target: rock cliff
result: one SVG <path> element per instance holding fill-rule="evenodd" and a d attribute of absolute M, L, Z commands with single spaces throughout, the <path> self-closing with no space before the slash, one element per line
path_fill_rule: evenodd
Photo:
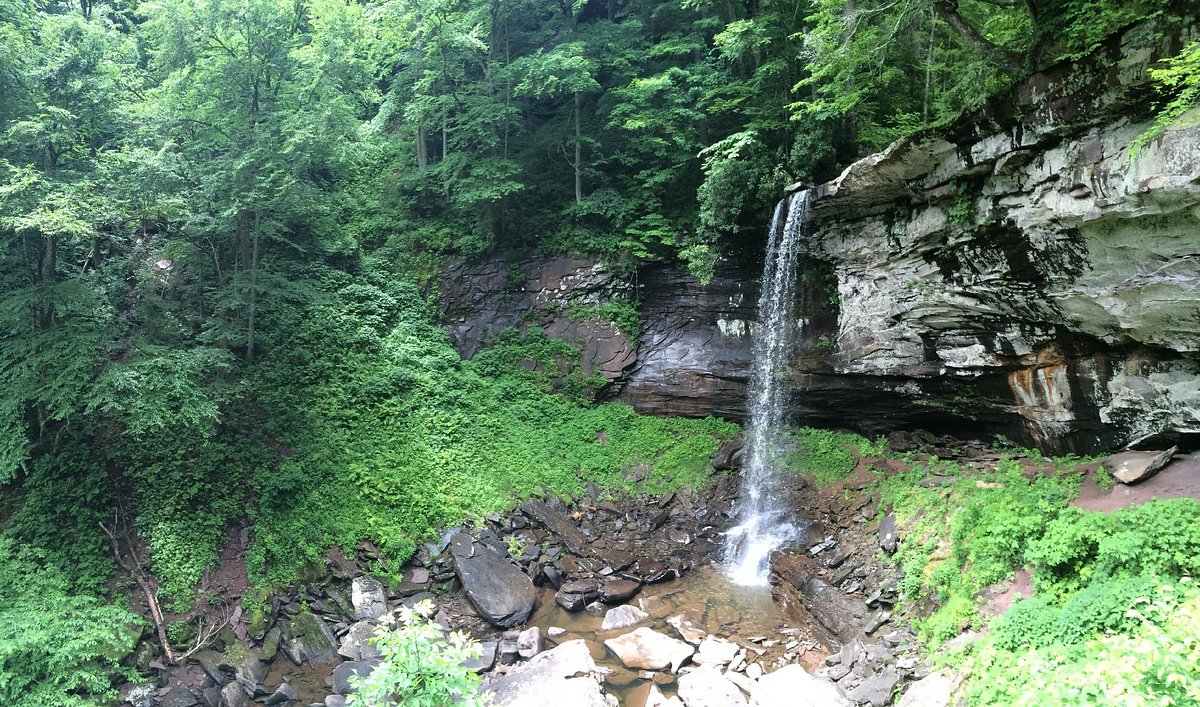
<path fill-rule="evenodd" d="M 1199 34 L 1195 25 L 1156 26 L 1151 22 L 1131 28 L 1092 57 L 1051 67 L 1017 85 L 1011 93 L 947 126 L 920 132 L 850 166 L 834 181 L 818 186 L 805 248 L 799 341 L 793 364 L 795 415 L 811 424 L 846 426 L 873 433 L 917 426 L 967 436 L 1001 434 L 1051 452 L 1089 452 L 1200 434 L 1200 115 L 1189 116 L 1131 157 L 1130 145 L 1149 125 L 1152 90 L 1145 69 Z M 643 411 L 665 414 L 743 416 L 762 256 L 756 243 L 731 254 L 708 286 L 661 264 L 624 277 L 588 259 L 512 260 L 500 257 L 481 263 L 452 265 L 442 303 L 455 345 L 468 357 L 498 329 L 535 322 L 584 348 L 585 370 L 606 376 L 612 393 Z M 593 306 L 614 299 L 638 300 L 642 326 L 636 336 L 600 319 L 566 315 L 572 302 Z"/>
<path fill-rule="evenodd" d="M 869 410 L 865 425 L 886 428 L 889 421 L 947 427 L 962 432 L 980 424 L 1051 451 L 1090 451 L 1200 431 L 1200 126 L 1187 118 L 1131 157 L 1130 144 L 1149 127 L 1147 66 L 1178 49 L 1190 30 L 1145 24 L 1132 28 L 1092 58 L 1055 66 L 1023 82 L 1009 95 L 946 128 L 918 134 L 850 166 L 837 180 L 818 186 L 806 252 L 832 270 L 836 283 L 836 325 L 816 334 L 832 344 L 826 356 L 801 355 L 797 373 L 799 397 L 825 405 L 819 392 L 854 378 Z"/>

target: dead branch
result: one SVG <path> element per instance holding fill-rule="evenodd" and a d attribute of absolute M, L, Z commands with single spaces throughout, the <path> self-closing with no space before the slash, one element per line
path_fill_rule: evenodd
<path fill-rule="evenodd" d="M 129 556 L 123 556 L 120 549 L 121 543 L 116 534 L 116 519 L 114 518 L 113 528 L 109 528 L 102 521 L 98 524 L 110 540 L 114 556 L 118 565 L 132 576 L 144 594 L 161 645 L 168 663 L 177 664 L 180 659 L 171 646 L 167 637 L 165 621 L 155 591 L 146 575 L 132 542 L 128 540 L 126 531 L 122 533 Z"/>

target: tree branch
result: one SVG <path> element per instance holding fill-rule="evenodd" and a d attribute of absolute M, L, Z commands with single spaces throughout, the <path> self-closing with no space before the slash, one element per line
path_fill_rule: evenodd
<path fill-rule="evenodd" d="M 970 47 L 982 53 L 998 55 L 1004 58 L 1006 64 L 1014 66 L 1020 63 L 1020 57 L 1016 54 L 1000 47 L 986 38 L 958 12 L 958 0 L 935 0 L 934 8 L 938 15 L 953 29 L 959 34 Z"/>

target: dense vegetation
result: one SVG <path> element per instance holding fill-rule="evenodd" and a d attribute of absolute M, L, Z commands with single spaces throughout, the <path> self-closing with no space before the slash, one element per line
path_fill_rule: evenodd
<path fill-rule="evenodd" d="M 705 483 L 711 451 L 733 428 L 724 422 L 647 419 L 615 404 L 593 405 L 603 382 L 580 374 L 576 352 L 534 330 L 510 333 L 472 361 L 462 362 L 436 325 L 437 271 L 446 256 L 476 256 L 494 248 L 595 253 L 629 272 L 650 259 L 678 260 L 702 278 L 748 225 L 759 224 L 783 182 L 818 179 L 903 133 L 949 119 L 1040 64 L 1089 52 L 1114 30 L 1135 19 L 1173 11 L 1166 0 L 1056 2 L 775 0 L 751 3 L 494 0 L 80 0 L 0 0 L 0 480 L 0 696 L 6 704 L 74 704 L 102 698 L 140 627 L 133 615 L 106 600 L 145 585 L 178 617 L 171 638 L 181 637 L 203 573 L 238 526 L 250 528 L 249 578 L 263 588 L 286 583 L 330 549 L 369 540 L 381 547 L 379 572 L 388 572 L 430 533 L 543 488 L 566 494 L 593 480 L 608 489 L 633 488 L 628 469 L 647 466 L 638 487 L 646 492 Z M 636 308 L 614 301 L 571 316 L 605 318 L 636 334 Z M 1166 69 L 1163 80 L 1194 100 L 1195 51 Z M 75 636 L 39 662 L 27 658 L 50 634 Z"/>
<path fill-rule="evenodd" d="M 1067 457 L 1045 462 L 1029 450 L 1014 450 L 1014 458 L 1002 458 L 992 470 L 974 471 L 933 459 L 879 480 L 882 507 L 894 510 L 906 534 L 896 558 L 903 571 L 903 593 L 921 637 L 931 649 L 969 629 L 991 629 L 966 652 L 943 658 L 969 674 L 968 697 L 971 705 L 1140 705 L 1191 704 L 1200 699 L 1195 667 L 1199 655 L 1195 637 L 1200 629 L 1200 594 L 1193 579 L 1200 573 L 1200 502 L 1193 499 L 1154 501 L 1108 514 L 1071 507 L 1084 477 L 1079 464 L 1095 460 Z M 1018 569 L 1031 569 L 1033 598 L 1018 600 L 1007 612 L 989 620 L 980 610 L 989 589 L 1011 578 Z M 920 484 L 931 476 L 950 483 Z"/>

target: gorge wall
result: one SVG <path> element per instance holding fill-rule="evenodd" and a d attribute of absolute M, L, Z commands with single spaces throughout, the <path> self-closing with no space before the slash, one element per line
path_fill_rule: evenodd
<path fill-rule="evenodd" d="M 1053 452 L 1088 452 L 1200 434 L 1200 111 L 1196 110 L 1130 158 L 1130 144 L 1149 127 L 1152 93 L 1145 69 L 1198 35 L 1195 25 L 1156 26 L 1151 22 L 1131 28 L 1090 58 L 1057 65 L 1022 82 L 1011 93 L 945 127 L 920 132 L 850 166 L 836 180 L 817 186 L 799 305 L 801 331 L 793 364 L 796 415 L 811 424 L 841 425 L 872 433 L 917 427 L 970 436 L 999 434 Z M 610 380 L 610 393 L 646 412 L 743 417 L 761 253 L 748 243 L 744 253 L 731 253 L 708 286 L 660 264 L 623 278 L 591 260 L 512 261 L 501 257 L 477 264 L 453 264 L 442 300 L 448 328 L 460 352 L 470 355 L 499 328 L 533 322 L 584 347 L 585 368 Z M 635 337 L 600 319 L 566 315 L 569 303 L 598 304 L 617 297 L 638 300 L 642 327 Z"/>

